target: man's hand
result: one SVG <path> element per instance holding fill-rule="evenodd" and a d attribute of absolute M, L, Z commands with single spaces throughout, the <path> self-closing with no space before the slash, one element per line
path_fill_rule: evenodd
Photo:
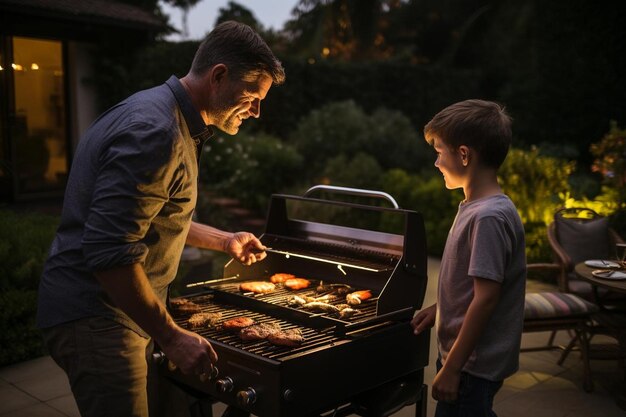
<path fill-rule="evenodd" d="M 230 238 L 226 240 L 224 247 L 224 251 L 244 265 L 250 265 L 255 262 L 263 260 L 268 255 L 264 252 L 266 248 L 253 234 L 246 232 L 237 232 Z"/>
<path fill-rule="evenodd" d="M 176 326 L 165 340 L 157 340 L 157 342 L 167 358 L 181 370 L 185 374 L 195 374 L 199 375 L 203 374 L 210 375 L 213 364 L 216 363 L 218 358 L 210 343 L 204 338 L 197 334 Z"/>
<path fill-rule="evenodd" d="M 417 335 L 426 329 L 434 326 L 436 317 L 436 304 L 434 304 L 429 307 L 423 309 L 416 313 L 411 321 L 411 325 L 414 330 L 414 334 Z"/>

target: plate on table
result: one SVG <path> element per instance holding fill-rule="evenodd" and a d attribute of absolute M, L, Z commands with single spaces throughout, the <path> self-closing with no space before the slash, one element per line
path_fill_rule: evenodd
<path fill-rule="evenodd" d="M 621 271 L 609 270 L 596 270 L 592 271 L 592 276 L 599 278 L 613 280 L 626 280 L 626 273 Z"/>
<path fill-rule="evenodd" d="M 590 267 L 597 268 L 603 268 L 607 269 L 610 268 L 619 269 L 620 265 L 616 262 L 608 260 L 587 260 L 583 263 L 586 265 Z"/>

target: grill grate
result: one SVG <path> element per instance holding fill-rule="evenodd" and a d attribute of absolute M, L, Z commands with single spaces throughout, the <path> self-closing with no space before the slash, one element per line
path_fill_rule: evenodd
<path fill-rule="evenodd" d="M 316 287 L 320 284 L 319 280 L 310 279 L 312 285 L 308 288 L 299 290 L 292 290 L 285 287 L 281 284 L 276 284 L 276 290 L 270 293 L 264 294 L 243 293 L 238 289 L 241 282 L 224 284 L 210 287 L 215 290 L 235 294 L 283 307 L 290 308 L 287 302 L 289 298 L 295 295 L 313 297 L 320 297 L 332 293 L 332 291 L 317 292 Z M 373 298 L 370 299 L 356 306 L 352 306 L 357 312 L 349 318 L 340 319 L 331 313 L 326 314 L 318 313 L 311 313 L 312 316 L 327 316 L 346 323 L 352 323 L 372 318 L 376 316 L 376 294 L 372 291 Z M 336 298 L 328 303 L 333 305 L 346 304 L 345 296 Z M 307 310 L 300 308 L 294 308 L 300 311 L 307 312 Z"/>
<path fill-rule="evenodd" d="M 173 316 L 175 321 L 182 327 L 195 332 L 206 338 L 211 339 L 248 352 L 260 355 L 266 358 L 276 360 L 286 360 L 292 357 L 326 345 L 339 343 L 342 339 L 335 334 L 332 328 L 322 329 L 316 329 L 302 325 L 298 325 L 286 320 L 269 315 L 226 303 L 216 303 L 212 295 L 200 295 L 184 297 L 199 305 L 203 313 L 222 313 L 222 321 L 241 316 L 249 317 L 258 323 L 277 323 L 284 330 L 299 328 L 304 338 L 303 344 L 298 347 L 286 347 L 272 345 L 268 340 L 254 341 L 242 341 L 237 334 L 221 328 L 219 324 L 213 328 L 193 328 L 186 323 L 191 314 L 177 314 Z"/>

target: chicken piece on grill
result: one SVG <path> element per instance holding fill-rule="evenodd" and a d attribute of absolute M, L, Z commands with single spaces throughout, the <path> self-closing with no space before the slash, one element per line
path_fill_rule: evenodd
<path fill-rule="evenodd" d="M 327 293 L 340 295 L 344 295 L 350 293 L 354 289 L 346 284 L 325 284 L 321 280 L 320 283 L 316 288 L 316 293 Z"/>
<path fill-rule="evenodd" d="M 197 304 L 185 298 L 174 298 L 169 300 L 170 307 L 173 313 L 179 315 L 183 315 L 199 313 L 201 312 L 201 307 Z"/>
<path fill-rule="evenodd" d="M 239 287 L 242 292 L 251 292 L 259 294 L 264 294 L 272 292 L 275 290 L 275 284 L 270 282 L 262 281 L 252 281 L 248 282 L 241 283 Z"/>
<path fill-rule="evenodd" d="M 346 296 L 346 302 L 350 305 L 352 306 L 361 304 L 361 302 L 365 301 L 371 298 L 372 296 L 371 291 L 369 290 L 363 290 L 359 291 L 356 291 L 347 295 Z"/>
<path fill-rule="evenodd" d="M 254 320 L 248 317 L 240 316 L 227 320 L 222 323 L 222 327 L 226 330 L 231 331 L 235 331 L 237 332 L 244 328 L 255 324 Z"/>
<path fill-rule="evenodd" d="M 358 310 L 352 308 L 350 305 L 346 304 L 338 304 L 337 307 L 339 310 L 339 318 L 343 319 L 347 319 L 353 316 L 357 313 L 358 313 Z"/>
<path fill-rule="evenodd" d="M 300 329 L 295 328 L 273 333 L 268 336 L 268 341 L 274 345 L 292 347 L 297 347 L 301 346 L 304 341 L 304 338 Z"/>
<path fill-rule="evenodd" d="M 285 281 L 284 282 L 284 286 L 292 290 L 298 290 L 302 289 L 307 288 L 309 287 L 311 283 L 309 280 L 302 278 L 292 278 Z"/>
<path fill-rule="evenodd" d="M 317 301 L 312 301 L 314 302 L 309 302 L 301 306 L 305 309 L 316 312 L 331 313 L 338 313 L 340 310 L 335 306 L 331 304 L 323 302 Z"/>
<path fill-rule="evenodd" d="M 287 298 L 287 305 L 290 307 L 301 307 L 305 304 L 307 303 L 307 299 L 305 297 L 297 295 L 294 295 Z"/>
<path fill-rule="evenodd" d="M 239 333 L 240 337 L 243 341 L 255 341 L 267 339 L 270 335 L 281 331 L 280 326 L 276 323 L 260 323 L 242 329 Z"/>
<path fill-rule="evenodd" d="M 295 275 L 286 273 L 275 273 L 277 274 L 273 274 L 270 278 L 271 283 L 282 283 L 290 279 L 296 278 L 295 277 Z"/>
<path fill-rule="evenodd" d="M 202 312 L 193 314 L 188 320 L 190 327 L 195 329 L 202 328 L 208 328 L 213 327 L 218 324 L 222 317 L 222 313 L 210 313 Z"/>

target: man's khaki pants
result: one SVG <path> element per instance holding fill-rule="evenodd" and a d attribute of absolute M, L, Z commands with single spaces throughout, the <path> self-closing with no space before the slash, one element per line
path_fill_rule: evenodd
<path fill-rule="evenodd" d="M 43 334 L 50 354 L 57 364 L 67 373 L 71 388 L 82 417 L 134 417 L 189 416 L 188 396 L 163 378 L 158 377 L 155 367 L 150 359 L 153 349 L 151 341 L 112 320 L 100 317 L 92 317 L 67 323 L 43 330 Z"/>

